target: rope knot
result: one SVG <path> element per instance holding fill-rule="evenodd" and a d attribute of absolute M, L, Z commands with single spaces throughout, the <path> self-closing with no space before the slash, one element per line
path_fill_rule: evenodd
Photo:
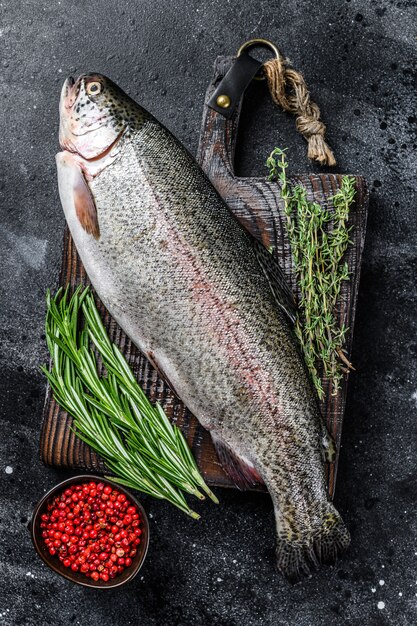
<path fill-rule="evenodd" d="M 320 110 L 317 104 L 311 100 L 309 91 L 302 74 L 291 68 L 287 67 L 288 62 L 280 58 L 276 58 L 266 62 L 263 66 L 268 85 L 273 101 L 289 113 L 296 115 L 296 129 L 304 136 L 308 143 L 308 157 L 323 164 L 335 165 L 336 161 L 332 151 L 324 139 L 326 128 L 325 124 L 320 120 Z"/>
<path fill-rule="evenodd" d="M 296 127 L 299 133 L 308 139 L 313 135 L 319 135 L 324 136 L 326 129 L 325 124 L 321 121 L 317 119 L 303 115 L 299 115 L 296 119 Z"/>

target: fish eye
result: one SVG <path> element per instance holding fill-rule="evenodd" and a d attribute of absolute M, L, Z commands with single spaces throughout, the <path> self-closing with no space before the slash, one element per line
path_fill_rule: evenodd
<path fill-rule="evenodd" d="M 101 92 L 102 88 L 102 86 L 100 82 L 96 81 L 91 81 L 93 82 L 88 83 L 86 87 L 86 93 L 93 96 L 97 95 Z"/>

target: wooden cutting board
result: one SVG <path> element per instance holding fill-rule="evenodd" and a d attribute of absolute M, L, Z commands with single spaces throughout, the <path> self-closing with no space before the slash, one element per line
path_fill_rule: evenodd
<path fill-rule="evenodd" d="M 234 175 L 233 161 L 240 113 L 240 107 L 229 121 L 205 105 L 197 159 L 231 209 L 243 225 L 267 247 L 272 246 L 294 292 L 298 293 L 285 228 L 285 218 L 278 185 L 263 178 L 239 178 Z M 97 299 L 98 306 L 111 339 L 119 346 L 151 401 L 159 400 L 168 415 L 183 431 L 200 468 L 208 483 L 216 486 L 229 487 L 233 485 L 220 466 L 209 435 L 199 424 L 196 419 L 175 396 L 146 359 L 124 334 Z M 104 464 L 91 449 L 78 439 L 71 430 L 72 418 L 55 403 L 48 386 L 44 407 L 40 446 L 42 461 L 47 465 L 93 471 L 105 470 Z M 346 348 L 350 356 L 362 253 L 365 237 L 368 197 L 366 182 L 362 177 L 356 177 L 356 201 L 351 211 L 352 243 L 346 257 L 351 274 L 350 281 L 343 283 L 338 310 L 338 319 L 350 328 Z M 338 458 L 348 382 L 345 380 L 337 396 L 331 396 L 327 380 L 322 380 L 326 394 L 320 406 L 337 444 L 337 462 L 327 467 L 330 495 L 334 494 Z M 64 234 L 63 258 L 59 280 L 60 286 L 85 284 L 89 282 L 67 228 Z M 310 199 L 325 205 L 341 184 L 341 176 L 334 174 L 306 174 L 292 177 L 306 187 Z M 216 62 L 214 76 L 207 92 L 206 103 L 219 82 L 230 66 L 232 59 L 219 57 Z M 263 490 L 264 486 L 259 484 L 258 489 Z"/>

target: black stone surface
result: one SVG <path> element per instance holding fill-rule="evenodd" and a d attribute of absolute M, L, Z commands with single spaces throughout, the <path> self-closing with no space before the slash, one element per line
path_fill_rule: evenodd
<path fill-rule="evenodd" d="M 353 626 L 410 625 L 417 623 L 416 457 L 417 387 L 416 246 L 417 242 L 416 181 L 416 2 L 360 0 L 289 1 L 145 0 L 135 2 L 23 0 L 0 4 L 1 191 L 0 268 L 1 395 L 0 502 L 0 623 L 6 625 L 192 625 L 301 626 L 348 624 Z M 304 74 L 327 122 L 329 140 L 338 157 L 338 171 L 365 174 L 372 187 L 370 213 L 353 355 L 357 371 L 352 377 L 344 431 L 336 503 L 352 531 L 352 547 L 336 568 L 326 568 L 299 586 L 289 587 L 274 571 L 274 530 L 271 502 L 266 496 L 220 491 L 221 506 L 201 506 L 202 520 L 194 523 L 168 505 L 143 498 L 153 526 L 149 556 L 140 575 L 127 587 L 105 593 L 77 587 L 51 573 L 35 555 L 26 526 L 34 504 L 45 490 L 69 474 L 42 467 L 37 451 L 45 383 L 37 367 L 47 359 L 43 330 L 45 288 L 53 285 L 58 271 L 64 218 L 58 201 L 54 157 L 57 147 L 57 104 L 63 77 L 87 70 L 108 74 L 168 126 L 192 151 L 196 150 L 204 94 L 216 55 L 232 53 L 246 38 L 263 35 L 274 40 Z M 314 169 L 306 160 L 304 142 L 294 131 L 293 121 L 256 96 L 256 88 L 247 95 L 238 168 L 239 173 L 263 175 L 265 158 L 275 145 L 289 146 L 293 172 Z"/>

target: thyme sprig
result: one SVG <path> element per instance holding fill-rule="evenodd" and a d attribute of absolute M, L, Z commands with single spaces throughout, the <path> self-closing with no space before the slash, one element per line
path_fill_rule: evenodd
<path fill-rule="evenodd" d="M 83 291 L 79 287 L 68 301 L 68 291 L 59 290 L 54 297 L 47 292 L 46 338 L 53 365 L 50 371 L 45 367 L 41 368 L 49 381 L 55 398 L 62 408 L 74 417 L 74 433 L 100 454 L 109 469 L 115 474 L 114 481 L 161 499 L 167 500 L 195 519 L 200 516 L 187 505 L 183 492 L 204 500 L 203 490 L 216 504 L 217 499 L 203 480 L 194 459 L 180 430 L 170 423 L 159 403 L 152 405 L 137 382 L 129 366 L 117 346 L 110 341 L 88 287 Z M 103 362 L 108 374 L 99 376 L 97 366 L 97 352 Z M 80 325 L 81 310 L 84 316 L 84 327 Z"/>
<path fill-rule="evenodd" d="M 279 180 L 287 219 L 286 226 L 298 283 L 300 290 L 299 307 L 295 327 L 295 331 L 301 345 L 305 360 L 320 399 L 325 395 L 320 375 L 328 379 L 332 387 L 332 394 L 337 395 L 343 375 L 352 368 L 344 353 L 344 346 L 348 329 L 344 324 L 339 325 L 336 317 L 342 282 L 349 280 L 349 269 L 344 257 L 350 241 L 351 228 L 348 224 L 349 211 L 355 197 L 355 177 L 343 176 L 341 188 L 329 201 L 333 208 L 332 210 L 308 199 L 306 189 L 303 185 L 289 181 L 286 174 L 288 163 L 284 149 L 275 148 L 267 160 L 269 171 L 269 180 Z"/>

